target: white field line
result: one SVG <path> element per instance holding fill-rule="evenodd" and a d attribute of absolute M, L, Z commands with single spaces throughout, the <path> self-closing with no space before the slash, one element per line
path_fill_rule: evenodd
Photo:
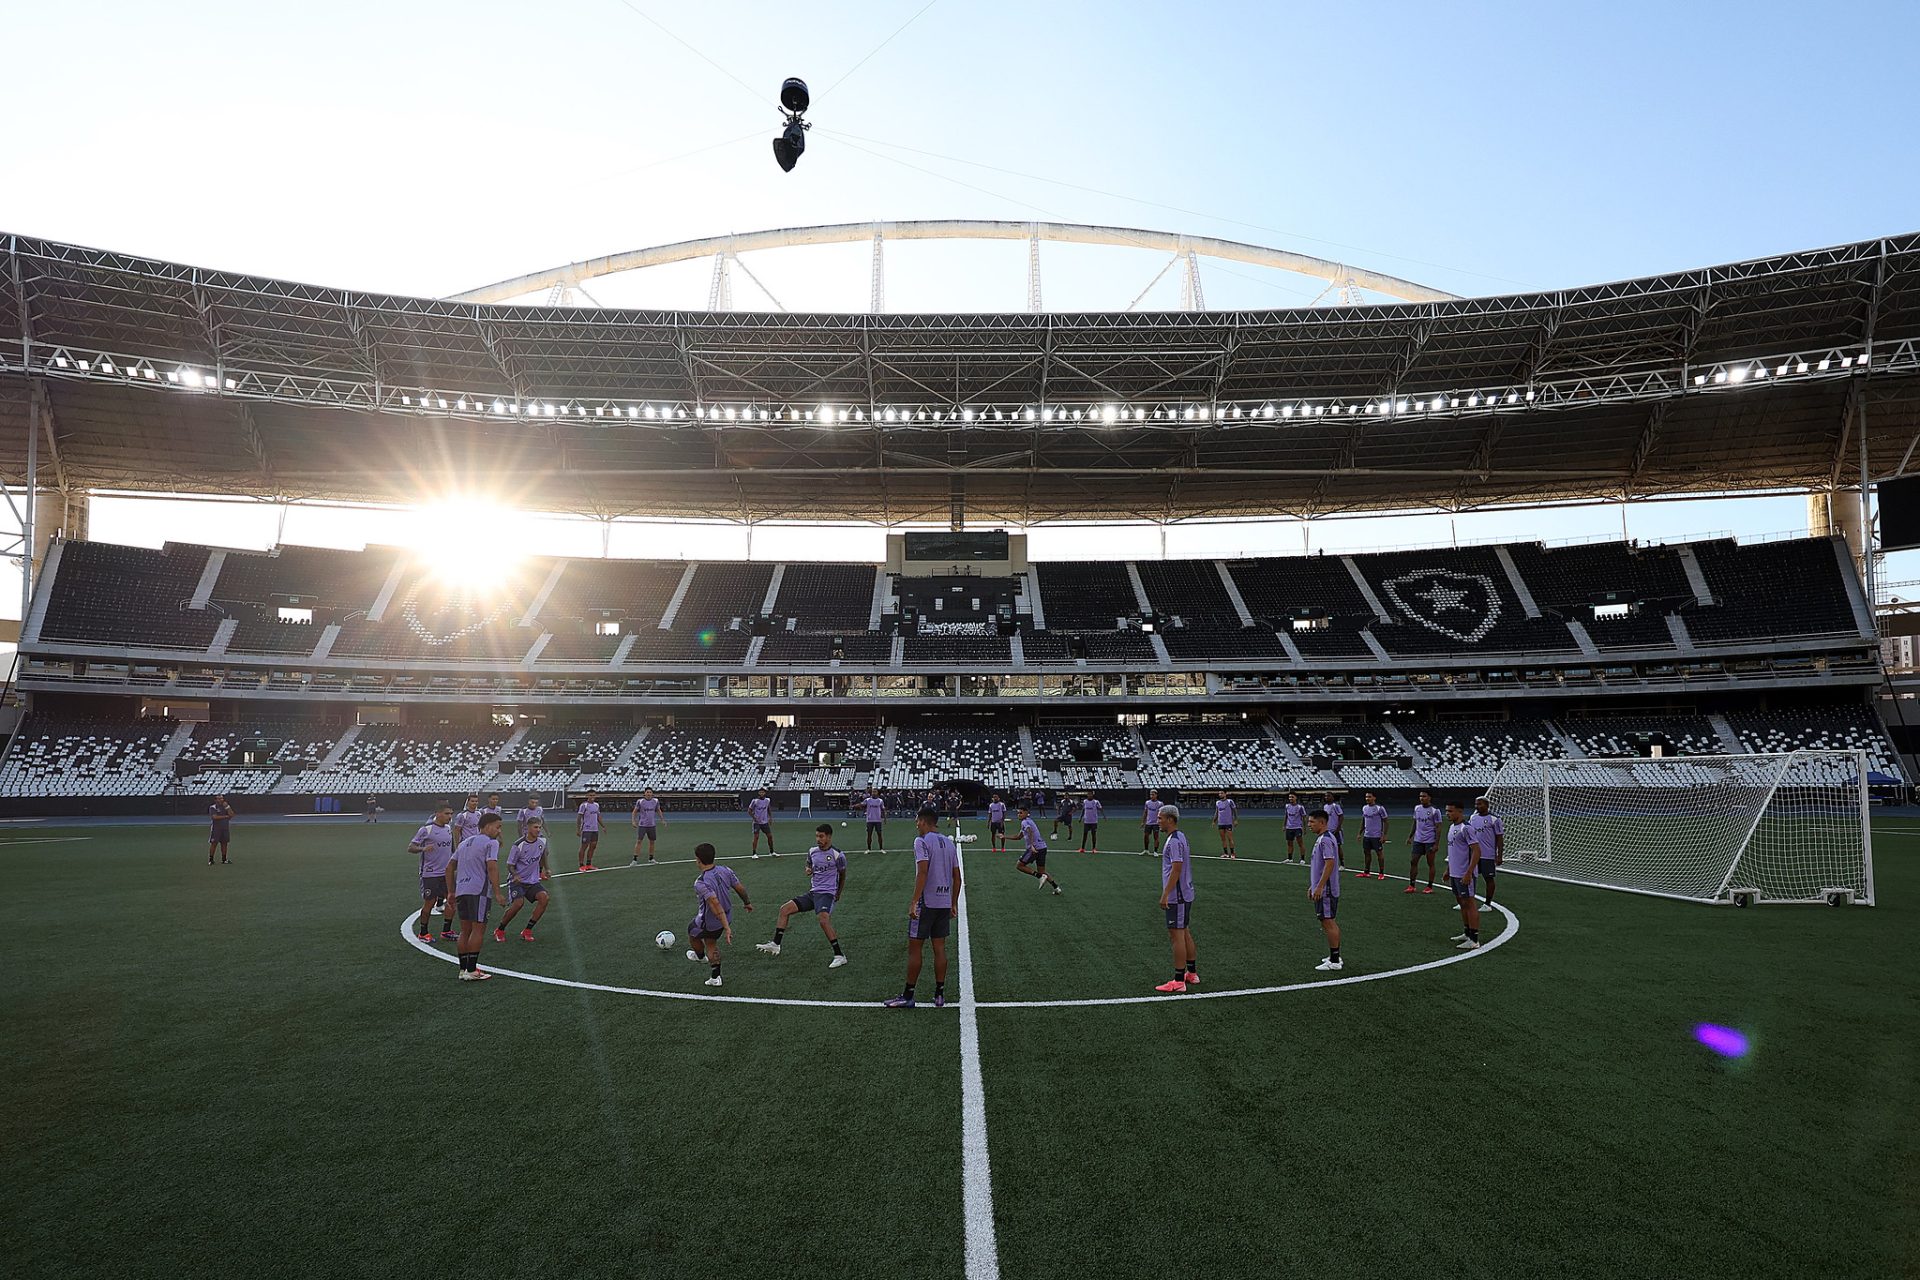
<path fill-rule="evenodd" d="M 17 839 L 0 839 L 0 848 L 10 847 L 16 845 L 48 843 L 82 842 L 91 841 L 95 837 L 85 836 L 69 836 L 65 837 L 33 837 Z"/>
<path fill-rule="evenodd" d="M 1259 987 L 1187 993 L 1183 996 L 1150 995 L 1127 997 L 1018 1001 L 971 1002 L 974 1009 L 1038 1009 L 1102 1007 L 1267 995 L 1352 985 L 1408 975 L 1468 961 L 1491 951 L 1517 935 L 1521 922 L 1505 904 L 1495 903 L 1492 908 L 1508 920 L 1503 932 L 1472 951 L 1456 952 L 1429 962 L 1390 970 L 1332 979 Z M 487 963 L 487 972 L 548 985 L 615 994 L 709 1003 L 855 1009 L 881 1009 L 878 1001 L 830 1000 L 719 995 L 592 983 L 495 967 Z M 434 957 L 457 965 L 457 957 L 419 942 L 413 929 L 419 913 L 415 911 L 400 923 L 402 937 L 413 948 Z M 641 865 L 669 866 L 689 864 L 691 858 Z M 970 953 L 963 941 L 961 954 L 968 957 L 968 988 L 970 992 Z M 1282 860 L 1241 859 L 1284 867 Z M 558 873 L 553 879 L 588 874 L 578 871 Z M 617 864 L 601 870 L 612 871 L 634 868 Z"/>
<path fill-rule="evenodd" d="M 963 856 L 957 856 L 962 869 L 962 890 L 956 913 L 960 933 L 958 961 L 958 999 L 961 1025 L 962 1169 L 965 1236 L 965 1274 L 968 1280 L 998 1280 L 999 1274 L 992 1197 L 983 1078 L 980 1061 L 977 1009 L 974 993 L 967 902 Z"/>

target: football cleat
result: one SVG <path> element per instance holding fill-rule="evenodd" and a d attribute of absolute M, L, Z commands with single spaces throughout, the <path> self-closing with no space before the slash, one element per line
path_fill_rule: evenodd
<path fill-rule="evenodd" d="M 691 961 L 698 961 L 702 959 L 701 955 L 697 951 L 689 950 L 685 953 L 687 959 Z"/>
<path fill-rule="evenodd" d="M 883 1001 L 883 1007 L 890 1008 L 901 1008 L 910 1009 L 916 1007 L 913 998 L 905 996 L 900 996 Z"/>
<path fill-rule="evenodd" d="M 1479 949 L 1481 944 L 1478 940 L 1470 939 L 1464 939 L 1457 945 L 1456 949 L 1464 951 Z"/>
<path fill-rule="evenodd" d="M 1409 894 L 1417 892 L 1416 886 L 1410 883 L 1403 891 L 1404 893 Z"/>
<path fill-rule="evenodd" d="M 533 942 L 535 939 L 531 929 L 523 929 L 519 935 L 522 940 L 526 942 Z"/>
<path fill-rule="evenodd" d="M 848 963 L 848 958 L 843 954 L 836 954 L 830 961 L 828 967 L 830 969 L 841 967 Z"/>
<path fill-rule="evenodd" d="M 780 955 L 782 949 L 781 944 L 773 942 L 764 942 L 756 946 L 756 950 L 763 953 L 774 956 Z"/>
<path fill-rule="evenodd" d="M 430 945 L 434 939 L 432 933 L 421 933 L 416 936 L 418 941 Z"/>
<path fill-rule="evenodd" d="M 504 928 L 496 927 L 493 931 L 493 937 L 496 942 L 504 942 L 506 939 Z"/>
<path fill-rule="evenodd" d="M 1457 943 L 1462 942 L 1467 940 L 1467 936 L 1464 932 L 1453 936 L 1448 940 Z"/>
<path fill-rule="evenodd" d="M 1433 885 L 1427 885 L 1422 891 L 1421 893 L 1431 895 L 1434 891 Z"/>
<path fill-rule="evenodd" d="M 1056 882 L 1051 885 L 1053 895 L 1058 895 L 1062 893 L 1062 887 Z"/>
<path fill-rule="evenodd" d="M 1199 985 L 1200 981 L 1196 972 L 1190 970 L 1185 973 L 1183 981 L 1190 987 Z"/>
<path fill-rule="evenodd" d="M 723 981 L 721 977 L 716 975 L 710 977 L 704 981 L 704 985 L 717 988 L 723 986 Z"/>
<path fill-rule="evenodd" d="M 944 993 L 936 993 L 933 1003 L 935 1008 L 943 1008 L 945 1003 Z"/>
<path fill-rule="evenodd" d="M 459 935 L 455 930 L 444 930 L 439 934 L 439 938 L 443 940 L 457 940 Z"/>
<path fill-rule="evenodd" d="M 1184 993 L 1188 988 L 1183 980 L 1170 980 L 1153 988 L 1156 992 L 1169 994 Z"/>
<path fill-rule="evenodd" d="M 1337 972 L 1343 970 L 1343 961 L 1329 958 L 1323 960 L 1315 967 L 1316 971 L 1332 971 Z"/>

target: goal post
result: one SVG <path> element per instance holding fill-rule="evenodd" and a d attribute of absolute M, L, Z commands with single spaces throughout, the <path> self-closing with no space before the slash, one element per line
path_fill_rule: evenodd
<path fill-rule="evenodd" d="M 1874 901 L 1866 755 L 1861 751 L 1805 750 L 1747 755 L 1509 760 L 1486 793 L 1504 828 L 1505 872 L 1690 901 L 1725 904 L 1738 898 L 1769 902 Z"/>

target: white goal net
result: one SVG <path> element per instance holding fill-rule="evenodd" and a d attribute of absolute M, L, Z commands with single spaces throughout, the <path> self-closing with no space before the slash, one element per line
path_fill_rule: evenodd
<path fill-rule="evenodd" d="M 1756 890 L 1760 902 L 1824 902 L 1836 890 L 1850 891 L 1855 902 L 1871 904 L 1873 891 L 1865 754 L 1857 751 L 1812 750 L 1771 754 L 1612 759 L 1509 760 L 1488 790 L 1491 809 L 1505 825 L 1505 870 L 1564 881 L 1703 902 L 1728 902 L 1737 891 Z"/>

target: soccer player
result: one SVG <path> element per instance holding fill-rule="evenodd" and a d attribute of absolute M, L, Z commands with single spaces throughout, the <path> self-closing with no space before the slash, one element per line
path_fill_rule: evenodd
<path fill-rule="evenodd" d="M 750 816 L 753 831 L 752 856 L 757 859 L 761 834 L 766 836 L 768 853 L 772 856 L 777 856 L 771 829 L 771 802 L 766 788 L 762 787 L 747 803 L 746 808 Z"/>
<path fill-rule="evenodd" d="M 1286 856 L 1285 861 L 1292 862 L 1297 854 L 1300 861 L 1306 862 L 1308 856 L 1303 834 L 1306 809 L 1299 801 L 1296 793 L 1289 792 L 1286 799 L 1284 825 Z"/>
<path fill-rule="evenodd" d="M 939 813 L 931 808 L 923 808 L 917 815 L 918 834 L 914 844 L 916 871 L 913 900 L 909 909 L 907 977 L 902 994 L 882 1003 L 889 1008 L 914 1008 L 915 989 L 922 967 L 923 942 L 931 940 L 934 954 L 935 1008 L 943 1007 L 947 960 L 946 940 L 950 932 L 952 914 L 963 888 L 958 850 L 952 839 L 938 831 Z"/>
<path fill-rule="evenodd" d="M 533 930 L 548 906 L 549 894 L 541 882 L 552 874 L 548 865 L 548 843 L 543 833 L 543 824 L 537 819 L 529 824 L 528 833 L 514 845 L 509 854 L 510 904 L 494 932 L 494 941 L 506 942 L 506 928 L 525 902 L 533 904 L 530 917 L 520 936 L 523 941 L 534 942 Z"/>
<path fill-rule="evenodd" d="M 1479 909 L 1473 890 L 1473 882 L 1476 854 L 1480 852 L 1473 829 L 1463 818 L 1462 808 L 1457 801 L 1446 805 L 1448 881 L 1463 915 L 1463 932 L 1453 937 L 1459 950 L 1470 950 L 1479 948 Z"/>
<path fill-rule="evenodd" d="M 847 873 L 846 857 L 833 844 L 833 826 L 823 822 L 816 827 L 816 848 L 805 855 L 805 862 L 810 881 L 809 892 L 785 902 L 780 909 L 773 941 L 756 945 L 758 951 L 775 956 L 781 955 L 783 938 L 792 915 L 809 911 L 814 914 L 834 953 L 827 968 L 832 969 L 844 966 L 847 962 L 831 918 L 835 904 L 843 896 Z"/>
<path fill-rule="evenodd" d="M 460 979 L 464 981 L 487 980 L 491 975 L 478 969 L 478 960 L 486 935 L 486 920 L 491 902 L 496 901 L 504 907 L 507 899 L 498 881 L 498 863 L 500 820 L 497 815 L 484 817 L 479 832 L 465 840 L 456 848 L 445 872 L 445 887 L 449 900 L 455 903 L 460 922 L 459 945 Z"/>
<path fill-rule="evenodd" d="M 450 825 L 452 818 L 451 806 L 441 804 L 431 822 L 420 827 L 407 848 L 419 857 L 419 879 L 423 900 L 416 926 L 416 935 L 421 942 L 432 942 L 431 918 L 437 905 L 444 903 L 445 916 L 441 936 L 444 940 L 458 937 L 453 930 L 454 904 L 447 890 L 447 870 L 457 841 Z"/>
<path fill-rule="evenodd" d="M 1332 793 L 1324 793 L 1322 807 L 1328 818 L 1328 830 L 1333 837 L 1340 854 L 1340 864 L 1344 869 L 1344 851 L 1342 830 L 1344 810 Z"/>
<path fill-rule="evenodd" d="M 754 909 L 743 884 L 731 868 L 716 864 L 716 851 L 711 843 L 702 843 L 695 848 L 695 859 L 700 870 L 694 884 L 698 909 L 689 928 L 689 938 L 693 949 L 687 952 L 689 959 L 698 961 L 704 958 L 710 965 L 710 976 L 703 985 L 722 987 L 720 940 L 733 941 L 730 920 L 731 894 L 738 894 L 742 904 L 750 913 Z"/>
<path fill-rule="evenodd" d="M 364 804 L 364 823 L 377 823 L 380 810 L 377 796 L 370 794 L 366 798 Z"/>
<path fill-rule="evenodd" d="M 863 803 L 866 829 L 866 851 L 873 851 L 877 840 L 881 851 L 885 852 L 884 827 L 884 820 L 886 809 L 886 799 L 878 793 L 868 794 Z"/>
<path fill-rule="evenodd" d="M 489 813 L 504 820 L 504 815 L 501 800 L 500 793 L 488 793 L 487 804 L 481 808 L 480 812 L 484 815 Z"/>
<path fill-rule="evenodd" d="M 453 815 L 452 823 L 453 839 L 455 845 L 469 836 L 478 832 L 482 811 L 479 807 L 479 796 L 471 792 L 466 799 L 465 807 Z"/>
<path fill-rule="evenodd" d="M 639 863 L 640 844 L 645 843 L 647 850 L 647 863 L 654 863 L 658 828 L 664 808 L 651 787 L 645 789 L 634 805 L 632 819 L 636 832 L 636 840 L 630 865 Z"/>
<path fill-rule="evenodd" d="M 1103 809 L 1102 803 L 1090 792 L 1082 802 L 1082 837 L 1079 851 L 1083 853 L 1091 851 L 1098 852 L 1097 843 L 1097 833 Z"/>
<path fill-rule="evenodd" d="M 1065 824 L 1067 831 L 1067 838 L 1072 839 L 1074 818 L 1073 801 L 1064 789 L 1057 798 L 1057 810 L 1049 834 L 1049 838 L 1057 836 L 1061 825 Z"/>
<path fill-rule="evenodd" d="M 993 851 L 1002 853 L 1006 852 L 1006 837 L 1005 820 L 1007 809 L 999 794 L 995 793 L 988 807 L 988 816 L 989 832 Z"/>
<path fill-rule="evenodd" d="M 1035 876 L 1041 887 L 1051 886 L 1054 893 L 1058 895 L 1062 891 L 1059 884 L 1046 870 L 1048 845 L 1040 836 L 1036 822 L 1032 819 L 1030 809 L 1024 806 L 1018 812 L 1023 851 L 1016 868 L 1020 873 Z"/>
<path fill-rule="evenodd" d="M 1362 844 L 1365 866 L 1361 875 L 1363 879 L 1370 873 L 1377 879 L 1385 879 L 1385 863 L 1384 844 L 1391 823 L 1385 807 L 1378 804 L 1374 793 L 1369 792 L 1364 795 L 1362 811 Z M 1378 872 L 1372 870 L 1377 855 L 1379 866 Z"/>
<path fill-rule="evenodd" d="M 1156 987 L 1156 991 L 1169 994 L 1182 993 L 1199 983 L 1195 945 L 1191 932 L 1191 909 L 1194 897 L 1190 850 L 1185 835 L 1178 830 L 1180 811 L 1176 805 L 1168 804 L 1161 808 L 1159 819 L 1164 837 L 1161 850 L 1162 888 L 1159 903 L 1164 912 L 1173 957 L 1174 973 L 1171 980 Z"/>
<path fill-rule="evenodd" d="M 579 849 L 577 854 L 578 870 L 587 871 L 596 870 L 593 861 L 600 835 L 601 819 L 601 807 L 597 800 L 597 792 L 589 788 L 584 800 L 577 807 L 576 826 Z"/>
<path fill-rule="evenodd" d="M 1143 808 L 1143 847 L 1140 853 L 1145 856 L 1157 853 L 1160 833 L 1158 818 L 1159 811 L 1163 807 L 1156 790 L 1151 790 Z"/>
<path fill-rule="evenodd" d="M 537 820 L 544 826 L 544 809 L 537 794 L 529 794 L 527 805 L 517 812 L 517 838 L 524 839 L 530 823 Z"/>
<path fill-rule="evenodd" d="M 1237 804 L 1222 789 L 1215 802 L 1216 818 L 1222 858 L 1237 860 L 1235 841 L 1235 829 L 1237 822 Z"/>
<path fill-rule="evenodd" d="M 1340 872 L 1337 843 L 1328 832 L 1328 819 L 1324 811 L 1316 811 L 1307 818 L 1315 839 L 1310 864 L 1309 895 L 1314 907 L 1314 912 L 1330 947 L 1328 957 L 1315 967 L 1319 971 L 1340 971 L 1344 967 L 1340 952 L 1340 930 L 1336 919 L 1340 893 Z"/>
<path fill-rule="evenodd" d="M 1494 901 L 1496 870 L 1504 860 L 1504 828 L 1502 820 L 1491 812 L 1489 798 L 1484 795 L 1475 798 L 1475 812 L 1467 819 L 1475 831 L 1479 852 L 1478 873 L 1485 886 L 1484 903 L 1491 906 Z"/>
<path fill-rule="evenodd" d="M 229 863 L 228 850 L 232 821 L 234 811 L 225 794 L 217 795 L 209 809 L 210 823 L 209 846 L 209 866 L 215 863 L 214 853 L 218 850 L 220 864 Z"/>
<path fill-rule="evenodd" d="M 1420 859 L 1425 856 L 1427 868 L 1425 894 L 1433 893 L 1438 825 L 1443 813 L 1433 805 L 1431 792 L 1422 790 L 1419 794 L 1419 801 L 1412 811 L 1412 828 L 1409 840 L 1411 859 L 1408 884 L 1403 893 L 1415 893 Z"/>

